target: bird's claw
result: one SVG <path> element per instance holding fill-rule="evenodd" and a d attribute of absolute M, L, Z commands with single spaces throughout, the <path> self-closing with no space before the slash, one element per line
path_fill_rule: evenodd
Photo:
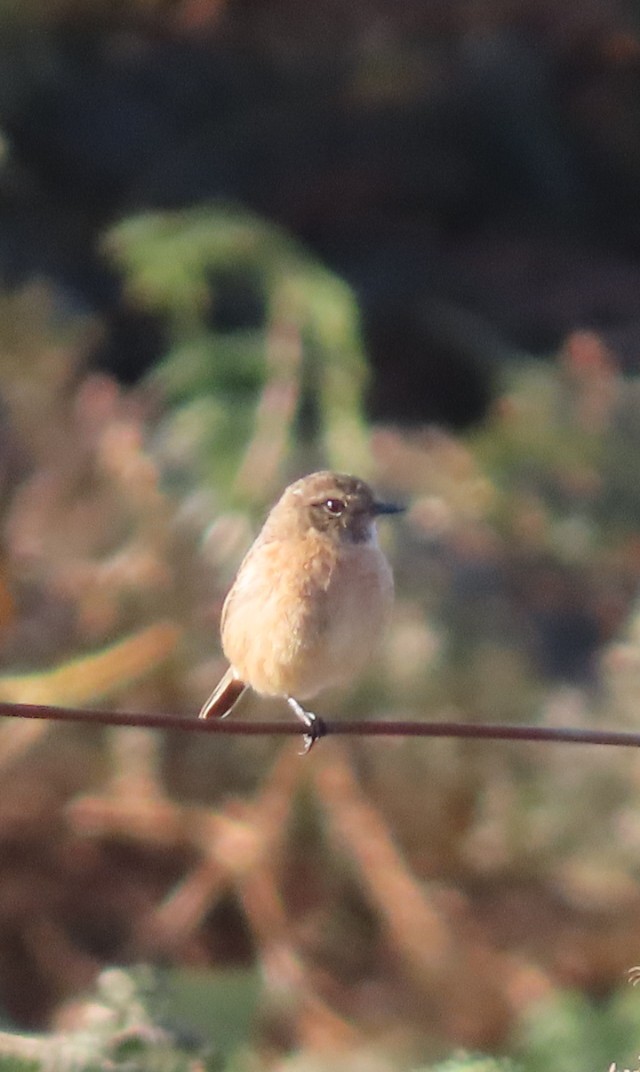
<path fill-rule="evenodd" d="M 327 733 L 326 725 L 324 721 L 314 713 L 307 710 L 293 698 L 289 696 L 288 703 L 305 728 L 303 736 L 303 750 L 299 754 L 302 756 L 307 755 L 316 742 Z"/>
<path fill-rule="evenodd" d="M 327 730 L 325 722 L 319 716 L 315 716 L 309 727 L 310 731 L 303 735 L 303 750 L 299 754 L 303 756 L 307 754 L 318 740 L 327 734 Z"/>

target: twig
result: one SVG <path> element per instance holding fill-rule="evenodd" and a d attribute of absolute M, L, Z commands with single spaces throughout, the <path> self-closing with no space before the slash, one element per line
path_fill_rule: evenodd
<path fill-rule="evenodd" d="M 640 748 L 640 732 L 576 728 L 456 722 L 446 721 L 359 720 L 355 721 L 324 721 L 325 735 L 420 737 L 455 737 L 459 738 L 603 745 Z M 232 718 L 227 720 L 201 720 L 196 717 L 167 714 L 151 714 L 97 710 L 86 708 L 66 708 L 43 705 L 0 703 L 0 717 L 7 717 L 81 723 L 215 734 L 260 736 L 265 735 L 300 736 L 301 726 L 293 721 L 244 721 Z"/>

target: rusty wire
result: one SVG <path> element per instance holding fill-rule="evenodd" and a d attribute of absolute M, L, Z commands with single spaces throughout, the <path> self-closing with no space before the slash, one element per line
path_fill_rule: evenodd
<path fill-rule="evenodd" d="M 429 721 L 385 720 L 323 721 L 323 736 L 372 736 L 453 738 L 603 745 L 622 747 L 640 747 L 640 732 L 569 727 L 455 722 L 451 720 Z M 87 708 L 69 708 L 42 705 L 0 703 L 0 717 L 6 717 L 124 727 L 131 727 L 212 734 L 258 736 L 266 735 L 296 736 L 301 734 L 301 724 L 291 721 L 249 721 L 237 719 L 223 720 L 201 720 L 194 716 L 157 713 L 122 712 Z"/>

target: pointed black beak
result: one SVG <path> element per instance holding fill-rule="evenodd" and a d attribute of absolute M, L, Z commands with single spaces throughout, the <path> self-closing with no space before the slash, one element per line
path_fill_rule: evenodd
<path fill-rule="evenodd" d="M 378 502 L 376 500 L 373 504 L 373 512 L 375 516 L 399 514 L 404 512 L 406 508 L 403 506 L 398 504 Z"/>

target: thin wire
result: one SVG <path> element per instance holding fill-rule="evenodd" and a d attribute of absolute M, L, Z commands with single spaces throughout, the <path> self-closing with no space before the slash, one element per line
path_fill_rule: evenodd
<path fill-rule="evenodd" d="M 640 748 L 640 732 L 523 725 L 478 724 L 443 721 L 428 722 L 389 720 L 323 721 L 325 735 L 459 738 L 601 745 Z M 265 735 L 300 736 L 303 731 L 298 723 L 291 721 L 244 721 L 236 719 L 201 720 L 196 717 L 167 714 L 149 714 L 22 704 L 0 703 L 0 717 L 7 717 L 112 726 L 131 727 L 212 734 L 260 736 Z"/>

